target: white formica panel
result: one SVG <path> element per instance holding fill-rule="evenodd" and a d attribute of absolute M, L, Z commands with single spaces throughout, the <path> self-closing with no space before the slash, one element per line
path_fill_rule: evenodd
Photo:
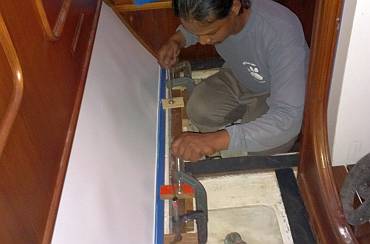
<path fill-rule="evenodd" d="M 159 67 L 155 58 L 144 49 L 126 28 L 108 6 L 103 4 L 95 41 L 80 113 L 70 159 L 52 241 L 53 244 L 110 244 L 153 243 L 154 229 L 155 194 L 156 148 Z"/>
<path fill-rule="evenodd" d="M 338 165 L 356 163 L 361 157 L 370 152 L 370 110 L 369 108 L 370 100 L 370 30 L 369 26 L 370 20 L 370 1 L 366 0 L 345 0 L 340 32 L 337 49 L 329 99 L 328 116 L 328 123 L 329 143 L 333 165 Z"/>

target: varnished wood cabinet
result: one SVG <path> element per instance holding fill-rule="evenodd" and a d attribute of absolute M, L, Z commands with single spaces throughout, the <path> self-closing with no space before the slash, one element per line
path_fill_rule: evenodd
<path fill-rule="evenodd" d="M 22 1 L 2 0 L 0 4 L 0 113 L 1 123 L 0 190 L 0 244 L 35 243 L 49 243 L 50 241 L 69 155 L 92 47 L 101 2 L 97 0 L 60 0 L 56 1 L 42 0 L 26 0 Z"/>

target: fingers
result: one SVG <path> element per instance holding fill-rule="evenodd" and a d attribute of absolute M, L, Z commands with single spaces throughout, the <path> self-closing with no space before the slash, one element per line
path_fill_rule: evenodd
<path fill-rule="evenodd" d="M 180 157 L 181 159 L 180 155 L 183 155 L 185 149 L 184 146 L 180 146 L 184 143 L 182 142 L 183 138 L 181 136 L 180 138 L 176 138 L 172 144 L 171 149 L 173 155 L 177 157 Z"/>
<path fill-rule="evenodd" d="M 185 133 L 175 139 L 172 145 L 172 154 L 177 157 L 178 157 L 184 160 L 192 161 L 196 161 L 202 158 L 203 156 L 208 155 L 214 153 L 211 146 L 209 146 L 209 142 L 205 141 L 203 137 L 207 136 L 206 135 L 197 133 Z"/>
<path fill-rule="evenodd" d="M 192 143 L 187 144 L 187 143 L 182 140 L 179 146 L 177 147 L 173 147 L 172 151 L 173 155 L 180 158 L 184 160 L 191 161 L 196 161 L 202 158 L 204 155 L 200 149 Z"/>
<path fill-rule="evenodd" d="M 158 61 L 160 65 L 164 68 L 169 68 L 176 64 L 178 55 L 179 55 L 180 51 L 179 45 L 171 41 L 169 41 L 169 42 L 162 46 L 160 50 L 159 49 Z"/>
<path fill-rule="evenodd" d="M 183 158 L 187 158 L 185 159 L 194 162 L 192 161 L 197 161 L 201 159 L 201 158 L 205 156 L 205 154 L 197 147 L 187 147 L 187 149 L 185 151 L 184 155 L 182 155 Z"/>
<path fill-rule="evenodd" d="M 165 68 L 169 68 L 176 64 L 177 60 L 177 56 L 173 55 L 166 55 L 163 59 L 163 67 Z"/>
<path fill-rule="evenodd" d="M 200 159 L 204 156 L 209 156 L 219 151 L 224 150 L 228 148 L 230 138 L 226 130 L 222 130 L 216 132 L 206 133 L 202 133 L 186 132 L 177 137 L 172 144 L 171 149 L 173 155 L 180 158 L 184 160 L 195 161 Z"/>

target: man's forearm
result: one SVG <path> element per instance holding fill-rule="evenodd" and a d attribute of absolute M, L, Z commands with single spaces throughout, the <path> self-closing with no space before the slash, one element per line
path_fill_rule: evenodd
<path fill-rule="evenodd" d="M 186 45 L 186 41 L 184 36 L 183 35 L 181 31 L 178 31 L 170 37 L 171 42 L 172 41 L 174 41 L 180 46 L 178 47 L 182 48 Z"/>

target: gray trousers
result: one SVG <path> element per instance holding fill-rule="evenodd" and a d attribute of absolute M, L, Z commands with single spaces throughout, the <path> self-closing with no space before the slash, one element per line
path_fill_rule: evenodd
<path fill-rule="evenodd" d="M 204 80 L 193 89 L 187 104 L 187 114 L 192 124 L 202 132 L 212 132 L 223 129 L 227 126 L 237 121 L 242 123 L 246 123 L 254 120 L 266 113 L 269 109 L 265 99 L 270 95 L 267 93 L 253 93 L 248 89 L 240 86 L 239 82 L 234 76 L 230 70 L 223 68 L 217 73 Z M 294 139 L 285 144 L 267 151 L 259 152 L 248 152 L 248 154 L 255 155 L 263 155 L 281 153 L 289 151 L 294 144 L 296 137 Z"/>

